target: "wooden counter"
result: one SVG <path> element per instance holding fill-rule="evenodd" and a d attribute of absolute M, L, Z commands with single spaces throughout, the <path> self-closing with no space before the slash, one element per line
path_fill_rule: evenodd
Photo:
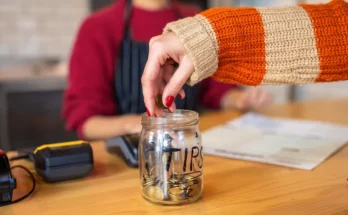
<path fill-rule="evenodd" d="M 142 199 L 140 192 L 140 186 L 137 169 L 130 169 L 118 158 L 106 153 L 102 142 L 93 144 L 95 160 L 95 169 L 89 177 L 83 179 L 53 184 L 46 184 L 37 176 L 38 186 L 34 194 L 22 202 L 14 205 L 0 208 L 0 215 L 16 215 L 39 214 L 60 215 L 91 214 L 95 215 L 122 214 L 164 214 L 168 215 L 175 214 L 187 215 L 192 214 L 268 214 L 282 215 L 287 214 L 326 215 L 330 214 L 341 215 L 348 215 L 348 189 L 346 183 L 348 175 L 348 147 L 345 147 L 328 159 L 313 171 L 306 171 L 271 165 L 209 156 L 205 156 L 204 183 L 204 194 L 202 199 L 194 204 L 182 206 L 162 206 L 154 205 Z M 311 102 L 273 106 L 265 113 L 269 115 L 305 119 L 320 120 L 339 123 L 348 124 L 348 100 L 343 101 L 333 101 Z M 201 129 L 204 130 L 239 116 L 237 112 L 219 112 L 201 118 Z M 19 184 L 18 195 L 30 188 L 30 181 L 18 178 Z M 16 170 L 15 175 L 21 175 Z M 16 163 L 25 163 L 23 160 Z M 31 166 L 28 162 L 26 165 Z"/>

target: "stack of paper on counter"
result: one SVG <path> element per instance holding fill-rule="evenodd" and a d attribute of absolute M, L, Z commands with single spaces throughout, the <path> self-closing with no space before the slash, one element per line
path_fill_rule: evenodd
<path fill-rule="evenodd" d="M 238 159 L 261 162 L 307 170 L 311 170 L 317 166 L 337 150 L 343 146 L 348 142 L 348 126 L 337 125 L 335 124 L 316 121 L 297 120 L 278 118 L 272 118 L 254 113 L 248 113 L 237 119 L 220 126 L 213 128 L 202 133 L 204 152 L 206 154 Z"/>

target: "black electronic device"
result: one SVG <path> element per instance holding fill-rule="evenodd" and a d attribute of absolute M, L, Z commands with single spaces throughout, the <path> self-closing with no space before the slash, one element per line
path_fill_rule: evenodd
<path fill-rule="evenodd" d="M 16 180 L 12 175 L 10 166 L 9 161 L 5 153 L 1 149 L 0 151 L 0 205 L 3 205 L 10 204 L 12 200 L 12 197 L 13 191 L 16 187 Z"/>
<path fill-rule="evenodd" d="M 66 142 L 53 144 L 49 144 L 43 145 L 37 148 L 34 152 L 34 159 L 35 169 L 38 174 L 47 182 L 56 182 L 85 177 L 92 171 L 94 165 L 93 158 L 93 153 L 90 144 L 84 141 L 74 141 L 72 142 Z"/>
<path fill-rule="evenodd" d="M 129 166 L 133 168 L 137 168 L 138 166 L 138 151 L 139 139 L 139 135 L 135 134 L 137 135 L 128 135 L 114 138 L 107 140 L 106 141 L 106 145 L 105 145 L 107 152 L 114 154 L 115 154 L 123 159 L 127 164 Z"/>

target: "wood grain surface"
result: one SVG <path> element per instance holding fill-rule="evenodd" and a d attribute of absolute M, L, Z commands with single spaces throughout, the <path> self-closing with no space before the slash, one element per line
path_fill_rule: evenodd
<path fill-rule="evenodd" d="M 205 156 L 204 163 L 204 191 L 203 198 L 194 204 L 179 206 L 162 206 L 154 205 L 141 198 L 138 170 L 128 168 L 121 159 L 105 152 L 103 142 L 93 142 L 95 168 L 91 175 L 83 179 L 51 184 L 44 183 L 37 175 L 38 186 L 33 195 L 17 204 L 0 208 L 0 215 L 15 215 L 42 214 L 46 215 L 133 214 L 164 214 L 169 215 L 180 214 L 184 215 L 193 214 L 252 214 L 259 215 L 263 214 L 292 215 L 302 214 L 309 215 L 348 215 L 348 189 L 346 180 L 348 176 L 348 147 L 343 148 L 332 156 L 313 171 L 306 171 L 271 165 L 210 156 Z M 277 116 L 301 119 L 319 120 L 344 124 L 348 124 L 348 100 L 340 100 L 338 101 L 317 101 L 273 106 L 263 113 L 272 116 Z M 201 131 L 220 124 L 239 116 L 238 112 L 218 112 L 201 117 Z M 20 182 L 14 196 L 19 196 L 31 188 L 30 180 L 19 170 L 14 173 Z M 23 161 L 18 161 L 11 164 L 25 164 L 34 171 L 30 163 Z M 8 155 L 13 156 L 14 152 Z"/>

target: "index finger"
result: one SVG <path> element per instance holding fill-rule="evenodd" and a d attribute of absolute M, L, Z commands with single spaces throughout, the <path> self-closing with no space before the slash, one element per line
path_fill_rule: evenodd
<path fill-rule="evenodd" d="M 143 75 L 141 80 L 142 82 L 143 94 L 144 98 L 144 102 L 148 112 L 149 112 L 150 116 L 153 116 L 156 110 L 155 97 L 157 96 L 158 90 L 157 80 L 160 76 L 160 71 L 161 65 L 159 56 L 158 51 L 157 51 L 152 48 L 150 48 L 148 59 L 145 66 Z"/>

